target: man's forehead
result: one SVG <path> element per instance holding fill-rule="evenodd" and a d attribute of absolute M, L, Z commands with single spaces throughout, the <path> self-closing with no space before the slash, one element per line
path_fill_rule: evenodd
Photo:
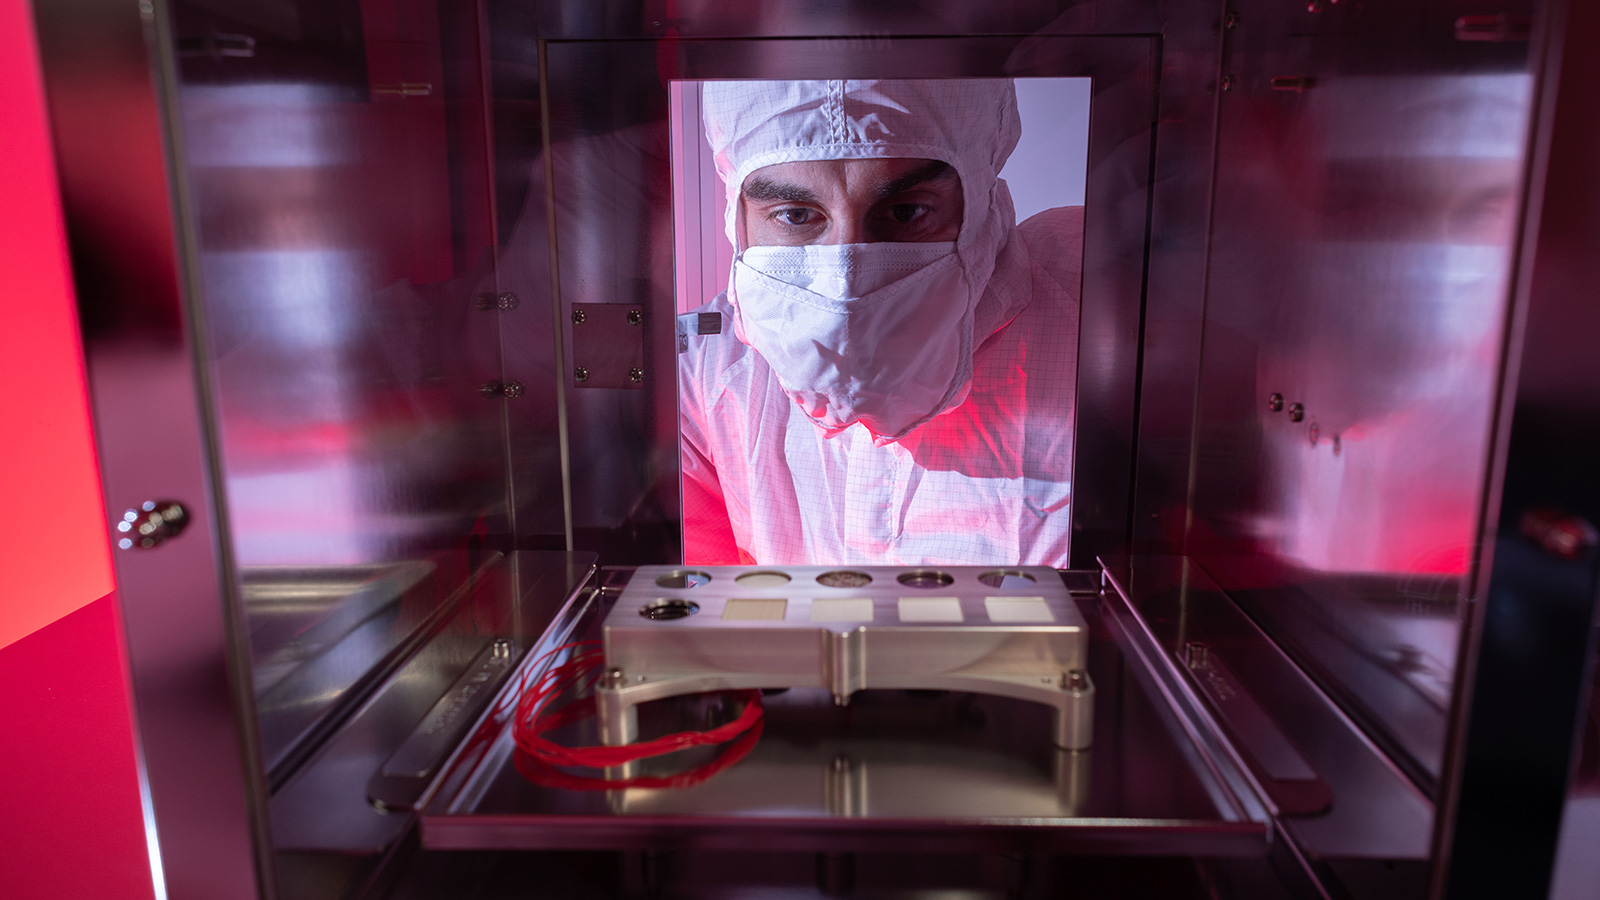
<path fill-rule="evenodd" d="M 841 183 L 849 183 L 853 191 L 865 191 L 880 197 L 886 197 L 932 182 L 955 177 L 954 169 L 944 162 L 925 158 L 870 158 L 803 161 L 781 163 L 760 168 L 746 178 L 741 193 L 747 200 L 767 201 L 816 202 L 821 192 Z"/>

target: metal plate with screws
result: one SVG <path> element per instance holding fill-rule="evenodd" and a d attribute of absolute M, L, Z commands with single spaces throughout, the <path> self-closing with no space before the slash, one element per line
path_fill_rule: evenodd
<path fill-rule="evenodd" d="M 572 339 L 572 367 L 571 385 L 575 387 L 641 389 L 648 379 L 644 350 L 647 329 L 645 312 L 641 306 L 633 304 L 573 304 L 569 316 Z"/>

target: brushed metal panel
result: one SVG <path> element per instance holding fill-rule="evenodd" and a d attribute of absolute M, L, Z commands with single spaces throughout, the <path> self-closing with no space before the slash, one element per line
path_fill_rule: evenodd
<path fill-rule="evenodd" d="M 1191 553 L 1430 793 L 1439 778 L 1467 589 L 1487 484 L 1492 417 L 1499 382 L 1532 87 L 1524 45 L 1458 42 L 1444 23 L 1469 10 L 1459 4 L 1436 2 L 1382 10 L 1240 2 L 1221 67 L 1232 88 L 1223 95 L 1200 392 Z"/>
<path fill-rule="evenodd" d="M 484 396 L 479 386 L 500 378 L 499 326 L 517 313 L 477 302 L 480 294 L 495 293 L 489 195 L 475 11 L 404 3 L 385 8 L 338 3 L 301 11 L 276 29 L 248 21 L 243 9 L 184 4 L 177 8 L 179 90 L 176 99 L 187 155 L 184 169 L 200 282 L 199 307 L 223 478 L 252 654 L 265 764 L 277 785 L 342 709 L 349 708 L 480 561 L 473 532 L 504 544 L 509 535 L 501 400 Z M 218 34 L 247 35 L 248 53 L 213 53 Z"/>
<path fill-rule="evenodd" d="M 734 6 L 714 0 L 691 0 L 669 4 L 642 2 L 596 4 L 575 0 L 560 0 L 539 6 L 538 33 L 549 39 L 576 39 L 708 37 L 725 38 L 831 36 L 867 41 L 883 35 L 961 36 L 994 34 L 1063 33 L 1126 33 L 1158 30 L 1160 2 L 1111 3 L 1077 0 L 1023 0 L 1005 4 L 950 3 L 928 0 L 896 3 L 806 2 L 799 0 L 759 0 Z"/>

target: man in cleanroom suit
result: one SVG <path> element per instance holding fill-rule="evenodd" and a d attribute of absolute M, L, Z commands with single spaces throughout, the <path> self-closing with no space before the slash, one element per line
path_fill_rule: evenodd
<path fill-rule="evenodd" d="M 726 227 L 735 252 L 728 291 L 696 311 L 722 314 L 722 333 L 691 336 L 679 360 L 686 559 L 690 563 L 883 564 L 1067 564 L 1082 226 L 1082 208 L 1050 209 L 1017 226 L 1008 186 L 998 175 L 1022 133 L 1012 83 L 992 80 L 709 82 L 701 87 L 706 132 L 728 195 Z"/>

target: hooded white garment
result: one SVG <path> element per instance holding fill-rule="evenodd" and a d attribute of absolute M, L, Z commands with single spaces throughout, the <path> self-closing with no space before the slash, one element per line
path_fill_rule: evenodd
<path fill-rule="evenodd" d="M 1066 564 L 1067 553 L 1082 210 L 1051 209 L 1017 228 L 1007 185 L 997 176 L 1020 135 L 1013 86 L 1006 80 L 907 81 L 709 82 L 701 87 L 708 139 L 728 189 L 726 228 L 738 252 L 738 196 L 746 176 L 765 166 L 791 161 L 878 158 L 928 158 L 950 163 L 961 179 L 965 213 L 954 251 L 965 282 L 962 309 L 951 312 L 957 339 L 942 341 L 957 377 L 930 394 L 943 399 L 900 436 L 877 437 L 860 423 L 819 429 L 752 343 L 735 296 L 722 295 L 697 311 L 723 314 L 724 334 L 692 337 L 679 365 L 687 562 L 748 562 L 800 564 Z"/>

